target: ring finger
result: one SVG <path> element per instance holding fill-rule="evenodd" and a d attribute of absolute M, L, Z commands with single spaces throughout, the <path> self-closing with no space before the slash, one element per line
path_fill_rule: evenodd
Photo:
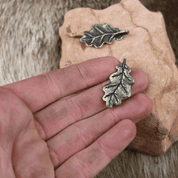
<path fill-rule="evenodd" d="M 131 121 L 127 119 L 118 123 L 108 131 L 99 138 L 92 144 L 83 150 L 77 153 L 71 157 L 62 165 L 58 168 L 57 168 L 55 172 L 56 178 L 64 177 L 69 178 L 92 178 L 96 176 L 105 166 L 110 163 L 112 159 L 122 152 L 127 145 L 132 141 L 136 134 L 136 129 L 135 124 Z"/>

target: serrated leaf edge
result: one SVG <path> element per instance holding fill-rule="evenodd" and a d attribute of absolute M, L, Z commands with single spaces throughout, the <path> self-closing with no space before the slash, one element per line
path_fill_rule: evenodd
<path fill-rule="evenodd" d="M 88 32 L 92 32 L 90 31 L 94 30 L 94 26 L 95 28 L 99 25 L 103 26 L 102 27 L 107 24 L 111 29 L 112 27 L 110 25 L 106 23 L 104 25 L 100 24 L 95 24 L 93 25 L 91 30 L 89 31 L 84 31 L 84 34 L 82 38 L 80 38 L 80 42 L 84 43 L 88 46 L 94 46 L 96 48 L 101 48 L 102 47 L 104 43 L 109 44 L 110 44 L 114 41 L 112 40 L 111 42 L 107 42 L 107 41 L 102 42 L 100 46 L 96 46 L 95 44 L 91 44 L 91 45 L 88 44 L 84 41 L 82 40 L 86 37 L 85 33 Z M 114 32 L 114 36 L 115 36 L 120 33 L 122 34 L 123 32 L 123 34 L 126 33 L 126 34 L 130 32 L 127 30 L 119 30 L 120 29 L 118 28 L 112 28 L 114 29 L 119 31 L 115 33 Z M 120 39 L 113 39 L 115 40 L 119 40 L 123 39 L 123 35 Z"/>
<path fill-rule="evenodd" d="M 131 96 L 131 87 L 135 82 L 135 81 L 131 76 L 132 80 L 132 84 L 127 84 L 131 86 L 130 87 L 127 95 L 127 92 L 126 95 L 128 96 L 121 98 L 120 97 L 120 102 L 117 101 L 118 104 L 114 103 L 111 104 L 112 105 L 107 105 L 107 107 L 112 108 L 113 105 L 120 105 L 122 103 L 122 99 L 125 98 L 127 98 Z M 114 77 L 112 76 L 118 72 L 114 72 L 116 73 L 112 73 L 109 78 L 110 79 L 110 83 L 106 84 L 103 88 L 104 93 L 105 91 L 105 89 L 108 85 L 112 84 L 111 79 L 111 77 Z M 121 82 L 123 79 L 118 83 L 120 84 L 114 84 L 117 86 L 113 93 L 110 95 L 114 95 L 115 98 L 118 98 L 115 96 L 115 92 L 118 88 L 122 82 Z M 123 63 L 122 63 L 117 66 L 116 67 L 117 70 L 120 68 L 118 67 L 122 67 L 124 63 L 126 65 L 126 59 L 124 59 L 123 62 Z M 106 92 L 102 98 L 105 102 L 106 100 L 106 105 L 108 100 L 104 99 L 107 98 L 105 97 L 111 94 L 107 94 L 106 96 Z M 129 80 L 127 76 L 126 77 L 124 72 L 122 72 L 123 74 L 121 75 L 123 75 Z M 129 74 L 131 71 L 131 70 L 128 66 L 127 65 L 128 69 L 130 69 L 128 72 Z M 123 85 L 122 87 L 124 88 Z M 110 99 L 109 102 L 110 103 Z M 125 70 L 125 67 L 124 68 Z"/>

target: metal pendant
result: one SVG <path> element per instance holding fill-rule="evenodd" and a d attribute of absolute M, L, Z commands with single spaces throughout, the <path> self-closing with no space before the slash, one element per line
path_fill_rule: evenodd
<path fill-rule="evenodd" d="M 134 80 L 129 73 L 131 72 L 131 70 L 126 64 L 126 58 L 125 60 L 124 58 L 123 63 L 119 64 L 121 65 L 116 66 L 116 68 L 118 71 L 110 75 L 109 80 L 110 78 L 110 83 L 105 85 L 103 88 L 103 90 L 105 93 L 105 94 L 102 99 L 105 101 L 106 101 L 106 105 L 108 108 L 112 108 L 114 104 L 115 105 L 119 105 L 122 103 L 122 99 L 125 98 L 129 98 L 131 95 L 131 87 L 135 82 Z"/>
<path fill-rule="evenodd" d="M 104 43 L 111 44 L 115 38 L 115 40 L 121 40 L 125 34 L 127 34 L 130 32 L 127 30 L 120 30 L 117 28 L 112 28 L 109 24 L 105 23 L 104 25 L 98 24 L 93 25 L 91 31 L 84 31 L 84 34 L 82 38 L 80 38 L 80 42 L 84 43 L 88 46 L 93 46 L 97 48 L 101 48 L 102 47 Z"/>

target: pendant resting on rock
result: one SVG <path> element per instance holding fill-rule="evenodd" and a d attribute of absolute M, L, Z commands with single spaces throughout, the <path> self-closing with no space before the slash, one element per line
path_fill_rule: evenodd
<path fill-rule="evenodd" d="M 116 68 L 118 71 L 110 75 L 109 80 L 110 78 L 110 83 L 105 85 L 103 88 L 103 90 L 105 93 L 105 94 L 102 99 L 105 101 L 106 101 L 106 105 L 108 108 L 112 108 L 114 104 L 115 105 L 119 105 L 122 103 L 122 99 L 125 98 L 127 98 L 131 96 L 131 87 L 135 82 L 134 80 L 129 73 L 131 72 L 131 70 L 126 64 L 126 59 L 125 59 L 122 61 L 124 62 L 117 66 L 116 67 Z"/>
<path fill-rule="evenodd" d="M 84 31 L 84 34 L 82 38 L 80 38 L 80 42 L 84 43 L 88 46 L 93 46 L 97 48 L 101 48 L 102 47 L 104 43 L 111 44 L 115 38 L 115 40 L 121 40 L 125 34 L 127 34 L 130 32 L 127 30 L 121 30 L 117 28 L 112 28 L 109 24 L 105 23 L 104 25 L 98 24 L 93 25 L 91 31 Z"/>

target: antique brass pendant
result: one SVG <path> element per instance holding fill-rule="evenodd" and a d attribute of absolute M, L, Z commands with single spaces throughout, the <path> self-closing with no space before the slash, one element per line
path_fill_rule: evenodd
<path fill-rule="evenodd" d="M 98 24 L 93 25 L 91 31 L 84 31 L 84 34 L 82 38 L 80 38 L 80 42 L 84 43 L 88 46 L 93 46 L 97 48 L 101 48 L 102 47 L 104 43 L 111 44 L 115 38 L 115 40 L 121 40 L 125 34 L 127 34 L 130 32 L 127 30 L 120 30 L 117 28 L 112 28 L 109 24 L 105 23 L 104 25 Z"/>
<path fill-rule="evenodd" d="M 131 70 L 126 64 L 126 59 L 125 59 L 122 61 L 124 62 L 117 66 L 116 67 L 116 68 L 118 71 L 110 75 L 109 80 L 110 78 L 110 83 L 105 85 L 103 88 L 103 90 L 105 93 L 105 94 L 102 99 L 105 101 L 106 101 L 106 105 L 108 108 L 112 108 L 114 104 L 115 105 L 119 105 L 122 103 L 122 99 L 125 98 L 127 98 L 131 96 L 131 87 L 135 82 L 134 80 L 129 73 L 131 72 Z"/>

